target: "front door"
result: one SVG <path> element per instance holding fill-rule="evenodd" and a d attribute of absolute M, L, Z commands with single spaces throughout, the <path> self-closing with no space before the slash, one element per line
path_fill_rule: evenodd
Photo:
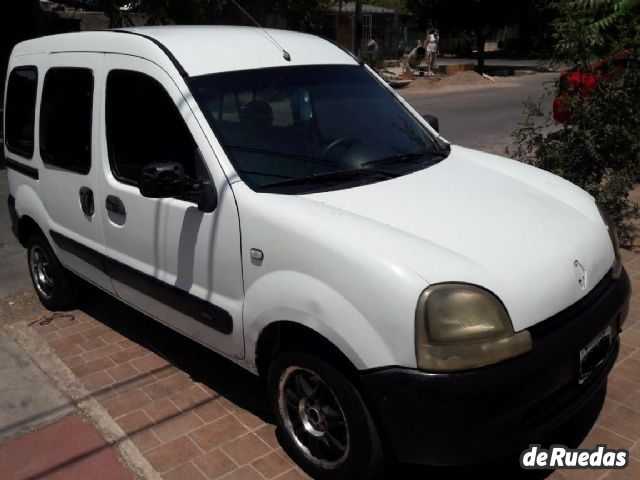
<path fill-rule="evenodd" d="M 242 324 L 243 287 L 240 254 L 240 237 L 238 213 L 231 189 L 198 123 L 180 90 L 167 73 L 155 64 L 138 57 L 108 54 L 105 60 L 105 73 L 103 85 L 104 111 L 100 119 L 103 134 L 101 151 L 103 172 L 100 205 L 104 212 L 103 218 L 107 251 L 107 268 L 118 296 L 169 326 L 224 354 L 237 358 L 244 356 Z M 218 206 L 212 213 L 200 211 L 196 204 L 177 198 L 156 199 L 143 197 L 138 187 L 141 168 L 147 164 L 177 162 L 182 165 L 186 174 L 195 180 L 210 180 L 217 188 Z"/>
<path fill-rule="evenodd" d="M 105 252 L 103 229 L 102 211 L 96 207 L 96 200 L 99 196 L 100 156 L 98 146 L 98 126 L 95 120 L 99 113 L 99 103 L 96 97 L 95 86 L 102 74 L 103 54 L 91 53 L 55 53 L 47 56 L 43 64 L 45 71 L 40 73 L 44 77 L 40 104 L 38 138 L 39 149 L 33 154 L 41 158 L 43 165 L 40 175 L 41 191 L 45 207 L 50 218 L 49 233 L 58 257 L 66 267 L 107 291 L 113 291 L 111 281 L 105 271 L 103 259 Z"/>

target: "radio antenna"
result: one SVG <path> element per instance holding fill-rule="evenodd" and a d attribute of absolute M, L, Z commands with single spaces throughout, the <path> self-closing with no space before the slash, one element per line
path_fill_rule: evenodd
<path fill-rule="evenodd" d="M 237 2 L 235 0 L 231 0 L 233 4 L 235 4 L 238 8 L 240 10 L 258 27 L 261 31 L 283 54 L 283 58 L 287 61 L 291 61 L 291 57 L 289 53 L 266 31 L 244 8 Z"/>

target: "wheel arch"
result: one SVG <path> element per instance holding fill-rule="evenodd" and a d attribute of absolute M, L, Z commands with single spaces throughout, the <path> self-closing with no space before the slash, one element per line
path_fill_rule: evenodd
<path fill-rule="evenodd" d="M 357 377 L 358 370 L 348 357 L 332 342 L 316 330 L 297 322 L 283 320 L 274 322 L 268 325 L 261 331 L 256 344 L 255 355 L 255 364 L 260 378 L 266 378 L 271 363 L 277 354 L 284 352 L 297 351 L 311 353 L 328 362 L 350 377 Z"/>
<path fill-rule="evenodd" d="M 18 240 L 22 246 L 26 248 L 30 238 L 32 235 L 37 234 L 42 235 L 45 239 L 47 238 L 44 232 L 37 222 L 31 217 L 27 215 L 22 215 L 18 220 L 17 228 L 17 232 Z"/>
<path fill-rule="evenodd" d="M 19 184 L 13 193 L 15 214 L 17 218 L 16 233 L 18 240 L 23 247 L 26 247 L 30 236 L 35 233 L 40 234 L 50 242 L 50 236 L 46 233 L 51 222 L 46 208 L 36 189 L 32 186 L 27 184 Z"/>

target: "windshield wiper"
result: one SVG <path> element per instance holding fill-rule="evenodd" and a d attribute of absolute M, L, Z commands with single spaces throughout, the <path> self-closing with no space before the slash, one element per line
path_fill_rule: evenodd
<path fill-rule="evenodd" d="M 306 184 L 336 180 L 348 179 L 353 177 L 370 176 L 373 174 L 382 175 L 388 178 L 395 178 L 400 175 L 398 174 L 381 170 L 366 168 L 362 168 L 358 169 L 342 170 L 321 173 L 278 181 L 260 186 L 260 188 L 267 188 L 294 185 Z"/>
<path fill-rule="evenodd" d="M 447 150 L 428 150 L 428 151 L 405 154 L 398 154 L 380 159 L 365 162 L 361 165 L 391 164 L 396 163 L 428 163 L 430 165 L 438 162 L 447 157 L 449 153 Z M 426 158 L 428 161 L 424 162 Z"/>
<path fill-rule="evenodd" d="M 241 173 L 251 175 L 265 176 L 286 179 L 291 179 L 295 177 L 293 177 L 289 175 L 285 175 L 272 173 L 262 172 L 253 170 L 249 170 L 239 169 L 235 168 L 236 173 Z"/>

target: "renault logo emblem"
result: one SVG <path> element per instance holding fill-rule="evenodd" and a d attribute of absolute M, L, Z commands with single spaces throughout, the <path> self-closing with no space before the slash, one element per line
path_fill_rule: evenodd
<path fill-rule="evenodd" d="M 579 285 L 582 290 L 586 289 L 587 285 L 587 274 L 586 270 L 582 264 L 578 260 L 574 260 L 574 268 L 577 280 Z"/>

